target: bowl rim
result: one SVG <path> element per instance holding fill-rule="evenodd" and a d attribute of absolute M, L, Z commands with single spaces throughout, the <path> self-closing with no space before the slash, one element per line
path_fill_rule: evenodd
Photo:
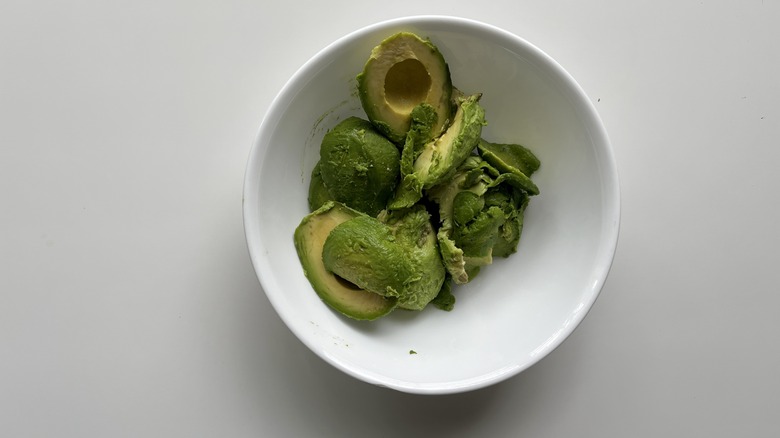
<path fill-rule="evenodd" d="M 350 32 L 327 45 L 301 65 L 277 93 L 265 113 L 251 146 L 245 171 L 242 201 L 244 234 L 250 258 L 261 287 L 277 314 L 298 339 L 324 361 L 354 378 L 379 386 L 415 394 L 450 394 L 480 389 L 506 380 L 533 366 L 563 343 L 576 329 L 589 312 L 599 296 L 609 274 L 617 247 L 620 227 L 621 201 L 618 171 L 613 149 L 606 130 L 594 104 L 576 80 L 552 57 L 522 37 L 494 25 L 472 19 L 447 15 L 413 15 L 380 21 Z M 255 243 L 262 240 L 252 228 L 253 212 L 247 204 L 247 199 L 254 199 L 260 186 L 260 172 L 267 150 L 262 141 L 271 134 L 295 91 L 295 86 L 325 60 L 331 51 L 347 43 L 379 30 L 414 24 L 430 25 L 434 24 L 470 30 L 521 47 L 534 55 L 536 61 L 543 63 L 565 83 L 569 92 L 585 110 L 582 114 L 594 144 L 604 146 L 595 149 L 598 163 L 607 177 L 601 179 L 603 192 L 602 209 L 605 218 L 601 228 L 605 238 L 594 256 L 594 282 L 575 312 L 553 340 L 539 347 L 533 359 L 489 373 L 461 380 L 424 384 L 379 376 L 372 372 L 341 361 L 321 349 L 300 330 L 282 310 L 274 294 L 267 291 L 275 289 L 275 285 L 269 283 L 267 256 Z"/>

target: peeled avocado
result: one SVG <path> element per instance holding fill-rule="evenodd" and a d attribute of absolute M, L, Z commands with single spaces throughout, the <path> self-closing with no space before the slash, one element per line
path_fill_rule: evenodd
<path fill-rule="evenodd" d="M 319 161 L 313 169 L 311 175 L 311 179 L 309 187 L 308 196 L 309 210 L 312 211 L 316 210 L 321 207 L 324 203 L 333 199 L 323 181 L 320 170 Z"/>
<path fill-rule="evenodd" d="M 320 149 L 320 159 L 312 176 L 312 185 L 321 184 L 332 199 L 374 217 L 382 210 L 393 193 L 399 178 L 400 153 L 397 147 L 378 132 L 370 122 L 356 117 L 348 117 L 324 135 Z M 310 204 L 313 204 L 311 198 L 320 199 L 326 198 L 316 186 L 310 186 Z"/>
<path fill-rule="evenodd" d="M 427 198 L 439 206 L 440 225 L 437 236 L 445 267 L 457 285 L 471 281 L 483 267 L 492 263 L 494 256 L 507 257 L 516 251 L 522 229 L 524 210 L 532 193 L 528 189 L 528 185 L 514 173 L 502 173 L 481 157 L 476 155 L 470 155 L 449 180 L 428 190 Z"/>
<path fill-rule="evenodd" d="M 436 236 L 430 221 L 430 215 L 421 204 L 407 211 L 384 214 L 377 219 L 364 215 L 341 223 L 331 231 L 324 244 L 322 255 L 324 267 L 359 287 L 383 296 L 397 298 L 399 307 L 411 310 L 422 310 L 441 290 L 446 274 L 437 245 Z"/>
<path fill-rule="evenodd" d="M 423 183 L 423 188 L 430 188 L 450 178 L 456 170 L 472 152 L 478 143 L 485 121 L 485 110 L 478 104 L 482 94 L 476 94 L 458 100 L 457 110 L 452 125 L 439 137 L 425 145 L 422 152 L 414 164 L 414 171 Z"/>
<path fill-rule="evenodd" d="M 479 140 L 478 149 L 481 156 L 500 171 L 504 173 L 515 173 L 519 172 L 530 178 L 540 166 L 540 160 L 527 148 L 519 144 L 511 144 L 493 143 L 483 139 Z"/>
<path fill-rule="evenodd" d="M 539 189 L 530 177 L 540 166 L 539 160 L 530 150 L 519 144 L 504 144 L 492 143 L 480 138 L 478 145 L 478 150 L 481 157 L 502 173 L 502 177 L 511 184 L 527 192 L 531 195 L 535 195 L 539 194 Z"/>
<path fill-rule="evenodd" d="M 374 48 L 362 71 L 357 77 L 359 95 L 363 108 L 369 119 L 384 135 L 397 144 L 402 143 L 410 126 L 411 111 L 421 103 L 427 103 L 435 109 L 437 118 L 431 133 L 434 137 L 439 135 L 445 128 L 451 115 L 452 109 L 451 97 L 452 85 L 449 68 L 437 47 L 430 42 L 408 32 L 401 32 L 387 38 Z"/>
<path fill-rule="evenodd" d="M 412 206 L 422 198 L 424 190 L 430 189 L 448 180 L 453 176 L 460 165 L 472 154 L 480 137 L 485 121 L 485 110 L 479 105 L 480 93 L 470 96 L 457 98 L 457 109 L 452 123 L 440 137 L 431 140 L 424 145 L 413 163 L 411 173 L 403 177 L 388 207 L 392 210 L 406 208 Z"/>
<path fill-rule="evenodd" d="M 294 236 L 295 247 L 307 278 L 316 292 L 322 300 L 336 310 L 349 317 L 359 320 L 374 320 L 391 312 L 397 306 L 397 299 L 393 297 L 387 297 L 363 290 L 328 271 L 323 264 L 323 247 L 328 236 L 334 228 L 340 224 L 359 217 L 368 217 L 363 214 L 336 202 L 328 201 L 321 207 L 305 217 L 295 231 Z"/>

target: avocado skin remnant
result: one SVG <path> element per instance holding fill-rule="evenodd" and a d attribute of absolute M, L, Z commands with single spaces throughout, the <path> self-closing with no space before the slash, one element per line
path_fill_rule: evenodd
<path fill-rule="evenodd" d="M 397 299 L 393 297 L 385 297 L 359 288 L 338 277 L 326 269 L 323 263 L 323 249 L 326 239 L 333 229 L 340 224 L 356 218 L 369 217 L 364 214 L 349 208 L 340 203 L 329 201 L 315 211 L 304 217 L 294 234 L 294 242 L 296 250 L 306 276 L 315 291 L 322 300 L 334 309 L 348 317 L 359 320 L 374 320 L 391 312 L 397 306 Z"/>
<path fill-rule="evenodd" d="M 370 122 L 356 117 L 350 117 L 341 122 L 324 136 L 320 149 L 320 160 L 317 165 L 322 184 L 332 200 L 341 202 L 352 208 L 375 217 L 386 205 L 393 193 L 398 182 L 400 169 L 400 153 L 397 147 L 378 132 Z M 310 187 L 310 205 L 313 190 L 317 199 L 325 198 L 318 190 Z M 312 184 L 319 184 L 313 173 Z"/>

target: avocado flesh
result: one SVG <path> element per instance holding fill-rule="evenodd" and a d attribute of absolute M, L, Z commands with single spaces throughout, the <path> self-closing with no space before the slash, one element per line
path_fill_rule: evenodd
<path fill-rule="evenodd" d="M 540 166 L 540 161 L 531 150 L 519 144 L 515 144 L 493 143 L 483 139 L 479 139 L 478 148 L 481 156 L 492 165 L 503 173 L 514 173 L 519 172 L 530 178 Z"/>
<path fill-rule="evenodd" d="M 479 105 L 480 93 L 464 98 L 459 98 L 456 112 L 452 123 L 442 135 L 425 143 L 414 161 L 410 174 L 403 175 L 400 183 L 388 207 L 391 211 L 410 207 L 422 198 L 423 191 L 445 182 L 453 176 L 459 167 L 472 153 L 480 137 L 485 121 L 485 110 Z M 403 164 L 400 169 L 405 170 Z"/>
<path fill-rule="evenodd" d="M 463 284 L 468 283 L 470 279 L 469 274 L 466 269 L 466 263 L 462 249 L 458 248 L 454 241 L 450 237 L 450 231 L 440 227 L 437 236 L 443 262 L 448 273 L 456 284 Z"/>
<path fill-rule="evenodd" d="M 436 120 L 436 112 L 430 105 L 423 103 L 413 109 L 411 115 L 411 124 L 402 149 L 400 166 L 401 180 L 388 206 L 389 210 L 396 210 L 411 207 L 422 197 L 422 182 L 414 172 L 414 164 L 430 138 L 431 129 Z"/>
<path fill-rule="evenodd" d="M 480 155 L 483 159 L 502 173 L 501 177 L 514 186 L 529 193 L 531 195 L 539 195 L 539 189 L 530 177 L 539 168 L 540 164 L 538 159 L 530 150 L 519 144 L 504 144 L 492 143 L 480 138 L 478 145 L 478 150 Z"/>
<path fill-rule="evenodd" d="M 486 192 L 491 181 L 482 171 L 482 160 L 475 156 L 469 156 L 461 165 L 454 176 L 449 180 L 430 189 L 427 194 L 428 198 L 438 206 L 441 225 L 437 234 L 437 238 L 446 269 L 456 284 L 466 284 L 473 278 L 474 272 L 472 265 L 476 260 L 468 257 L 453 239 L 453 229 L 461 223 L 467 223 L 461 216 L 466 216 L 460 212 L 463 208 L 458 201 L 466 193 L 471 197 L 481 198 Z M 468 216 L 474 216 L 479 213 L 475 213 Z"/>
<path fill-rule="evenodd" d="M 319 173 L 319 182 L 313 173 L 312 184 L 322 184 L 332 199 L 374 217 L 383 209 L 394 192 L 399 179 L 400 153 L 395 145 L 380 134 L 370 122 L 356 117 L 349 117 L 337 125 L 324 136 L 320 148 L 320 160 L 317 166 Z M 325 198 L 319 191 L 310 186 L 310 192 L 320 193 L 317 199 Z"/>
<path fill-rule="evenodd" d="M 493 248 L 498 234 L 499 229 L 504 223 L 506 219 L 504 214 L 499 207 L 492 206 L 484 210 L 467 225 L 454 228 L 452 235 L 452 239 L 459 248 L 463 250 L 466 269 L 479 267 L 491 264 Z"/>
<path fill-rule="evenodd" d="M 456 302 L 456 297 L 452 293 L 452 282 L 450 278 L 445 278 L 444 282 L 441 289 L 437 295 L 430 303 L 441 310 L 448 311 L 452 311 Z"/>
<path fill-rule="evenodd" d="M 452 85 L 449 68 L 437 47 L 430 42 L 408 32 L 400 32 L 387 38 L 374 48 L 362 71 L 357 77 L 359 97 L 364 110 L 369 119 L 384 135 L 397 144 L 402 143 L 410 126 L 412 109 L 422 103 L 427 103 L 435 109 L 437 116 L 432 132 L 432 136 L 438 136 L 445 128 L 452 113 Z"/>
<path fill-rule="evenodd" d="M 361 288 L 384 296 L 397 298 L 399 307 L 411 310 L 421 310 L 440 292 L 446 274 L 438 248 L 436 239 L 429 215 L 423 206 L 419 205 L 408 211 L 384 214 L 379 219 L 363 216 L 354 218 L 335 227 L 328 236 L 323 248 L 323 261 L 325 268 Z"/>
<path fill-rule="evenodd" d="M 358 217 L 365 217 L 365 215 L 336 202 L 329 201 L 312 213 L 304 217 L 294 234 L 295 247 L 304 270 L 305 275 L 320 298 L 334 309 L 348 317 L 359 320 L 374 320 L 391 312 L 397 306 L 397 299 L 392 297 L 386 297 L 359 288 L 340 278 L 327 270 L 323 262 L 323 247 L 328 236 L 338 225 Z"/>
<path fill-rule="evenodd" d="M 513 173 L 501 173 L 481 157 L 473 155 L 465 160 L 451 179 L 430 189 L 427 193 L 428 199 L 437 204 L 441 224 L 437 236 L 446 269 L 456 284 L 463 284 L 472 280 L 482 267 L 491 264 L 495 256 L 506 257 L 516 252 L 522 230 L 523 213 L 531 195 Z"/>
<path fill-rule="evenodd" d="M 450 178 L 461 164 L 470 156 L 480 138 L 482 128 L 485 124 L 485 110 L 479 105 L 480 94 L 476 94 L 460 100 L 451 126 L 438 138 L 427 143 L 414 164 L 414 172 L 423 183 L 423 188 L 428 189 Z"/>
<path fill-rule="evenodd" d="M 319 161 L 312 171 L 308 194 L 309 211 L 315 211 L 327 202 L 333 200 L 333 199 L 323 181 L 321 175 Z"/>
<path fill-rule="evenodd" d="M 508 213 L 505 223 L 501 226 L 493 248 L 493 257 L 508 257 L 516 252 L 519 242 L 523 227 L 524 212 L 531 198 L 527 194 L 516 191 L 509 193 L 500 191 L 489 194 L 485 203 L 498 206 Z"/>

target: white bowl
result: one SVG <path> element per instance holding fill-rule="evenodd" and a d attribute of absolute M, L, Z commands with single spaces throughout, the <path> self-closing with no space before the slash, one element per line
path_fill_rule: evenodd
<path fill-rule="evenodd" d="M 249 253 L 261 284 L 272 305 L 294 334 L 321 358 L 350 375 L 370 383 L 412 393 L 453 393 L 475 389 L 502 381 L 530 367 L 558 346 L 580 323 L 596 299 L 608 273 L 616 247 L 619 224 L 619 192 L 616 166 L 607 135 L 591 101 L 570 75 L 544 52 L 517 36 L 487 24 L 453 17 L 425 16 L 391 20 L 360 29 L 326 47 L 298 70 L 272 103 L 262 123 L 248 162 L 244 191 L 244 221 Z M 482 137 L 494 142 L 518 142 L 532 149 L 541 160 L 541 168 L 533 177 L 542 192 L 530 201 L 518 253 L 507 259 L 497 259 L 470 284 L 454 288 L 457 301 L 454 311 L 446 312 L 430 306 L 421 312 L 397 311 L 375 322 L 356 322 L 338 314 L 320 300 L 304 276 L 293 243 L 294 229 L 308 212 L 307 195 L 310 172 L 316 162 L 322 135 L 339 121 L 353 115 L 365 118 L 356 91 L 356 79 L 373 47 L 387 36 L 403 29 L 431 39 L 439 48 L 450 66 L 453 84 L 467 93 L 481 92 L 488 122 Z"/>

